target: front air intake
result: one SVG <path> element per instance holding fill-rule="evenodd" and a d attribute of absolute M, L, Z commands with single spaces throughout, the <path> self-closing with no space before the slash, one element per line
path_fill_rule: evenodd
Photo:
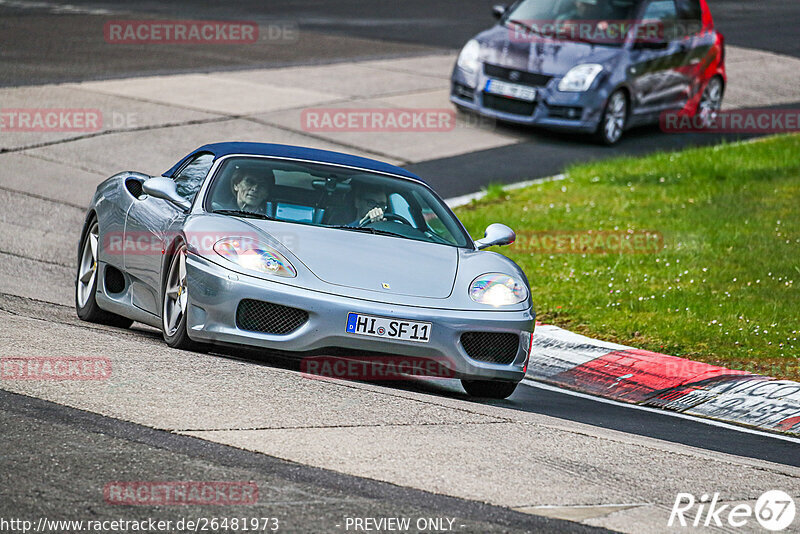
<path fill-rule="evenodd" d="M 470 332 L 466 332 L 461 335 L 461 343 L 470 358 L 480 361 L 492 363 L 505 364 L 511 364 L 515 359 L 519 348 L 520 338 L 518 334 L 512 333 Z"/>
<path fill-rule="evenodd" d="M 243 299 L 238 306 L 236 314 L 236 326 L 241 329 L 256 332 L 280 335 L 288 334 L 298 329 L 308 320 L 308 313 L 304 310 L 252 299 Z"/>

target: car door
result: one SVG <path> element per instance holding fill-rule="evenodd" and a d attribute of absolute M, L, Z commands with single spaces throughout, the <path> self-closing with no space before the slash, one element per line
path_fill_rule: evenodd
<path fill-rule="evenodd" d="M 639 19 L 644 27 L 658 26 L 661 30 L 658 39 L 641 38 L 632 43 L 629 81 L 634 93 L 634 114 L 644 115 L 681 107 L 685 101 L 690 79 L 686 71 L 690 49 L 690 41 L 681 29 L 675 0 L 647 0 L 644 5 Z"/>
<path fill-rule="evenodd" d="M 161 272 L 165 248 L 180 230 L 187 215 L 181 208 L 165 200 L 144 195 L 131 204 L 126 216 L 124 242 L 125 240 L 124 268 L 131 278 L 131 289 L 132 303 L 139 308 L 155 315 L 160 315 Z M 179 195 L 192 202 L 203 183 L 214 160 L 214 154 L 205 152 L 194 155 L 173 175 Z"/>

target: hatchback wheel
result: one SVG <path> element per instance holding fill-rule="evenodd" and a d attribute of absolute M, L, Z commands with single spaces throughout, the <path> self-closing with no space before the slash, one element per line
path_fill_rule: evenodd
<path fill-rule="evenodd" d="M 711 126 L 716 119 L 721 107 L 723 95 L 723 85 L 722 80 L 718 77 L 714 77 L 708 83 L 703 93 L 696 112 L 696 117 L 699 123 L 703 128 Z"/>
<path fill-rule="evenodd" d="M 616 144 L 621 138 L 626 126 L 628 111 L 628 105 L 626 96 L 623 90 L 617 90 L 609 98 L 601 118 L 596 135 L 602 143 L 610 146 Z"/>

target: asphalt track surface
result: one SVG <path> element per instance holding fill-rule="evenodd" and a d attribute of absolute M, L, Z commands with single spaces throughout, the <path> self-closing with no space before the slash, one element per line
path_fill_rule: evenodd
<path fill-rule="evenodd" d="M 347 60 L 357 58 L 394 56 L 438 49 L 459 49 L 472 35 L 492 25 L 491 0 L 439 1 L 413 0 L 400 3 L 379 1 L 339 0 L 320 2 L 312 0 L 278 1 L 247 0 L 236 2 L 225 2 L 180 0 L 168 2 L 145 0 L 130 2 L 4 0 L 0 5 L 0 85 L 45 83 L 151 74 L 246 68 Z M 137 18 L 242 19 L 260 22 L 284 21 L 296 24 L 300 31 L 300 41 L 285 44 L 271 42 L 240 46 L 161 46 L 107 45 L 102 36 L 102 26 L 108 20 Z M 766 0 L 758 2 L 743 0 L 709 0 L 717 27 L 724 33 L 729 44 L 800 57 L 800 6 L 792 0 Z"/>
<path fill-rule="evenodd" d="M 300 465 L 275 458 L 108 418 L 41 400 L 0 391 L 0 424 L 3 428 L 4 452 L 0 461 L 1 471 L 16 475 L 15 480 L 1 489 L 0 517 L 14 517 L 32 520 L 43 516 L 50 520 L 100 520 L 156 518 L 161 521 L 210 517 L 279 518 L 279 532 L 328 532 L 345 531 L 344 517 L 446 517 L 452 519 L 455 530 L 463 532 L 603 532 L 607 531 L 560 520 L 526 514 L 495 506 L 443 496 Z M 254 482 L 258 488 L 258 504 L 218 507 L 212 512 L 204 506 L 139 506 L 132 515 L 128 506 L 102 506 L 104 488 L 109 481 L 214 480 Z"/>
<path fill-rule="evenodd" d="M 0 85 L 20 85 L 158 73 L 339 61 L 372 57 L 392 57 L 457 47 L 471 35 L 490 23 L 490 2 L 417 2 L 404 2 L 399 17 L 397 2 L 270 2 L 266 12 L 263 2 L 214 3 L 210 2 L 142 2 L 119 4 L 72 1 L 78 13 L 64 15 L 56 3 L 36 8 L 0 1 Z M 202 479 L 258 481 L 261 497 L 257 515 L 251 507 L 245 511 L 250 516 L 282 513 L 288 520 L 285 531 L 331 531 L 344 516 L 447 516 L 460 519 L 466 532 L 517 532 L 590 531 L 588 527 L 331 471 L 290 462 L 75 409 L 31 397 L 0 391 L 0 470 L 12 480 L 0 489 L 0 516 L 42 516 L 70 519 L 118 517 L 117 508 L 98 505 L 100 487 L 109 480 Z M 647 437 L 701 450 L 714 451 L 795 467 L 800 465 L 797 444 L 762 435 L 749 434 L 626 407 L 607 404 L 523 384 L 509 400 L 490 404 L 509 410 L 543 415 L 571 423 Z M 231 49 L 130 49 L 110 47 L 95 37 L 104 20 L 121 16 L 253 19 L 301 19 L 301 28 L 308 28 L 308 39 L 293 47 L 249 48 L 246 53 Z M 530 161 L 537 157 L 537 171 L 558 172 L 565 162 L 608 156 L 610 152 L 569 137 L 532 133 L 532 143 L 415 165 L 414 169 L 424 174 L 451 167 L 469 175 L 468 189 L 475 190 L 493 166 L 507 168 L 507 180 L 529 178 Z M 711 0 L 718 26 L 728 34 L 729 43 L 796 55 L 800 54 L 795 29 L 800 18 L 797 2 L 773 1 L 755 3 Z M 384 386 L 394 396 L 422 394 L 468 406 L 474 404 L 456 384 L 417 381 Z M 75 313 L 67 307 L 0 294 L 1 310 L 14 316 L 54 319 Z M 690 137 L 665 136 L 652 129 L 643 129 L 624 141 L 619 150 L 636 153 L 691 144 Z M 135 518 L 157 515 L 160 519 L 209 515 L 206 509 L 135 509 Z M 296 364 L 279 358 L 247 356 L 249 365 L 296 370 Z M 144 350 L 158 339 L 154 333 L 139 329 L 130 334 Z M 32 267 L 26 281 L 55 266 L 31 258 L 22 260 Z M 444 195 L 467 192 L 444 181 L 437 185 Z M 6 198 L 1 218 L 12 220 L 19 214 Z M 74 259 L 58 257 L 52 262 L 70 265 Z M 97 8 L 112 10 L 113 14 L 91 14 Z M 540 159 L 543 151 L 556 155 L 544 162 Z M 2 251 L 3 263 L 12 255 Z M 69 343 L 81 343 L 78 334 Z M 706 137 L 693 142 L 713 142 Z"/>

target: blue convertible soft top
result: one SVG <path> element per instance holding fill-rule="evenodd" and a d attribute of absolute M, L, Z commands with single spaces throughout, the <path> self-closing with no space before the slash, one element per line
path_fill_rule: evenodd
<path fill-rule="evenodd" d="M 190 153 L 164 174 L 164 176 L 172 177 L 175 172 L 188 160 L 198 153 L 205 152 L 214 154 L 215 159 L 232 154 L 259 155 L 297 159 L 362 168 L 367 170 L 398 175 L 414 179 L 423 182 L 420 178 L 406 170 L 396 166 L 370 159 L 331 151 L 295 146 L 275 144 L 246 142 L 226 142 L 205 145 Z"/>

